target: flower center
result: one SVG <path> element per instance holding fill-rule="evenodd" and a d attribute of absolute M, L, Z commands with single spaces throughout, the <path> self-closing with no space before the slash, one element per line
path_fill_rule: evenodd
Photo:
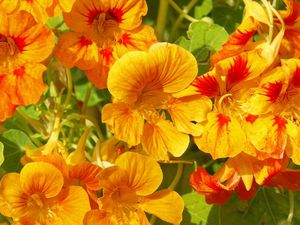
<path fill-rule="evenodd" d="M 13 39 L 9 37 L 6 37 L 0 34 L 0 61 L 5 60 L 12 57 L 18 53 L 18 48 Z"/>
<path fill-rule="evenodd" d="M 28 207 L 37 209 L 41 209 L 44 208 L 45 205 L 44 202 L 43 198 L 39 195 L 38 194 L 34 194 L 32 195 L 31 195 L 29 200 L 28 203 Z"/>
<path fill-rule="evenodd" d="M 94 19 L 93 24 L 94 25 L 97 35 L 97 44 L 101 47 L 105 47 L 119 40 L 121 36 L 121 29 L 119 28 L 119 24 L 116 17 L 111 13 L 101 13 Z"/>
<path fill-rule="evenodd" d="M 125 187 L 119 187 L 113 192 L 111 196 L 113 200 L 121 204 L 136 204 L 138 201 L 137 196 L 135 192 L 129 188 Z"/>

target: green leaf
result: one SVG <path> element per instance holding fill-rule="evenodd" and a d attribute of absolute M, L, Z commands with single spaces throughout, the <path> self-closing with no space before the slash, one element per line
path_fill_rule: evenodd
<path fill-rule="evenodd" d="M 204 15 L 205 16 L 210 13 L 213 8 L 213 4 L 212 0 L 203 0 L 202 4 L 200 6 L 196 6 L 195 9 L 194 17 L 197 19 L 201 19 Z"/>
<path fill-rule="evenodd" d="M 182 224 L 188 224 L 192 225 L 197 224 L 201 224 L 205 225 L 207 223 L 209 214 L 213 206 L 212 205 L 208 205 L 206 204 L 204 196 L 199 194 L 195 192 L 191 192 L 193 193 L 189 193 L 182 196 L 185 204 L 185 208 L 184 213 L 183 220 Z"/>
<path fill-rule="evenodd" d="M 0 166 L 3 164 L 4 160 L 4 147 L 3 143 L 0 142 Z"/>
<path fill-rule="evenodd" d="M 18 172 L 21 168 L 22 166 L 20 162 L 21 157 L 24 155 L 25 147 L 33 148 L 37 148 L 36 147 L 32 142 L 28 136 L 23 132 L 18 130 L 11 129 L 3 133 L 0 137 L 0 141 L 3 143 L 4 147 L 4 157 L 5 159 L 1 167 L 6 171 L 9 172 Z"/>
<path fill-rule="evenodd" d="M 188 37 L 191 41 L 190 46 L 190 50 L 191 52 L 195 52 L 197 50 L 202 49 L 206 47 L 210 49 L 211 50 L 216 51 L 220 49 L 223 43 L 227 40 L 229 36 L 225 29 L 222 27 L 216 24 L 211 24 L 203 21 L 199 21 L 191 24 L 189 29 L 187 33 Z"/>
<path fill-rule="evenodd" d="M 241 23 L 243 14 L 243 7 L 239 7 L 235 8 L 227 6 L 222 6 L 218 7 L 215 7 L 212 12 L 212 17 L 215 23 L 216 23 L 223 27 L 230 33 L 234 32 L 238 25 Z"/>
<path fill-rule="evenodd" d="M 229 36 L 225 29 L 217 24 L 213 24 L 202 21 L 198 21 L 191 24 L 189 29 L 187 33 L 188 39 L 184 37 L 180 37 L 176 42 L 176 43 L 192 53 L 196 58 L 198 62 L 199 69 L 199 73 L 202 74 L 208 71 L 210 67 L 210 55 L 219 50 L 224 43 L 228 38 Z"/>
<path fill-rule="evenodd" d="M 18 130 L 12 129 L 5 132 L 4 132 L 2 136 L 6 139 L 14 143 L 15 144 L 23 151 L 25 150 L 25 147 L 30 146 L 30 148 L 35 147 L 36 147 L 32 142 L 30 138 L 23 132 Z"/>
<path fill-rule="evenodd" d="M 60 31 L 64 31 L 69 30 L 69 29 L 65 23 L 64 24 L 64 19 L 62 14 L 60 14 L 60 15 L 56 17 L 52 17 L 46 22 L 46 26 L 50 29 L 56 29 Z"/>

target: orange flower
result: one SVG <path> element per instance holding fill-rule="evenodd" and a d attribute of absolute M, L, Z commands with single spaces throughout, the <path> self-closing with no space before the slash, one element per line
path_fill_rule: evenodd
<path fill-rule="evenodd" d="M 182 218 L 183 206 L 183 201 L 179 195 L 175 192 L 170 190 L 163 190 L 156 192 L 155 191 L 159 186 L 162 181 L 162 172 L 157 162 L 153 158 L 130 152 L 126 152 L 119 157 L 115 163 L 116 166 L 104 169 L 100 177 L 101 184 L 103 185 L 103 195 L 100 199 L 101 210 L 94 210 L 87 213 L 84 222 L 85 225 L 93 225 L 97 224 L 110 225 L 145 224 L 149 223 L 144 212 L 145 211 L 154 215 L 167 222 L 174 224 L 180 224 Z"/>
<path fill-rule="evenodd" d="M 108 84 L 108 88 L 114 99 L 114 103 L 105 105 L 103 109 L 103 120 L 114 134 L 117 139 L 127 142 L 131 146 L 137 145 L 142 143 L 144 150 L 158 160 L 168 160 L 167 150 L 177 157 L 181 156 L 187 148 L 189 141 L 188 133 L 194 133 L 194 128 L 192 122 L 199 122 L 203 121 L 207 111 L 212 107 L 208 98 L 199 96 L 196 92 L 190 92 L 184 93 L 184 89 L 188 87 L 197 74 L 197 64 L 194 57 L 190 53 L 175 45 L 169 44 L 159 43 L 153 45 L 148 52 L 130 52 L 116 62 L 109 73 Z M 169 112 L 174 123 L 165 119 L 165 114 L 161 110 L 165 110 Z M 194 108 L 201 106 L 196 113 Z"/>
<path fill-rule="evenodd" d="M 0 14 L 0 88 L 1 86 L 0 93 L 1 97 L 0 104 L 0 121 L 3 121 L 12 115 L 16 107 L 22 105 L 29 105 L 37 102 L 42 94 L 46 90 L 42 80 L 42 73 L 46 70 L 45 66 L 38 64 L 44 61 L 50 54 L 54 46 L 54 34 L 44 26 L 36 23 L 31 15 L 26 12 L 18 12 L 18 13 L 11 15 Z"/>
<path fill-rule="evenodd" d="M 105 88 L 109 69 L 115 60 L 127 52 L 133 50 L 146 50 L 150 45 L 156 41 L 153 29 L 148 26 L 141 26 L 141 17 L 145 15 L 147 11 L 147 6 L 145 0 L 117 1 L 113 1 L 103 0 L 99 1 L 89 0 L 77 0 L 74 5 L 70 13 L 64 13 L 65 23 L 75 32 L 69 32 L 62 35 L 59 40 L 56 55 L 62 63 L 68 67 L 76 66 L 83 70 L 87 70 L 87 77 L 99 88 Z"/>
<path fill-rule="evenodd" d="M 1 205 L 0 211 L 6 216 L 11 217 L 20 224 L 71 224 L 75 225 L 81 222 L 85 214 L 90 208 L 88 197 L 85 191 L 81 187 L 73 186 L 63 187 L 64 181 L 63 176 L 59 170 L 50 164 L 43 162 L 35 162 L 25 165 L 20 174 L 12 173 L 7 174 L 1 179 L 0 194 L 1 197 L 9 208 L 3 208 L 3 202 Z"/>
<path fill-rule="evenodd" d="M 0 72 L 11 71 L 16 68 L 28 63 L 40 63 L 47 59 L 51 53 L 55 43 L 54 38 L 54 34 L 48 29 L 44 25 L 36 23 L 31 15 L 26 12 L 22 11 L 15 14 L 7 16 L 1 13 L 0 16 Z"/>
<path fill-rule="evenodd" d="M 286 167 L 286 159 L 281 160 L 273 159 L 259 160 L 242 152 L 241 154 L 227 160 L 223 166 L 219 169 L 215 175 L 211 176 L 204 169 L 200 167 L 191 175 L 190 182 L 193 188 L 200 194 L 205 195 L 207 203 L 212 204 L 222 204 L 226 203 L 232 192 L 235 190 L 241 199 L 247 200 L 255 195 L 255 188 L 264 185 L 264 183 L 270 180 L 283 169 Z"/>

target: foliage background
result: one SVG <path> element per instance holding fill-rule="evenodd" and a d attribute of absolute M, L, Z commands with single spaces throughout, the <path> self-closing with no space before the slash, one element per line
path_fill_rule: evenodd
<path fill-rule="evenodd" d="M 259 189 L 256 196 L 249 201 L 241 201 L 235 194 L 225 206 L 206 205 L 204 198 L 192 190 L 189 184 L 189 176 L 199 164 L 213 173 L 221 166 L 222 160 L 213 161 L 209 155 L 199 151 L 192 142 L 189 148 L 181 159 L 188 162 L 181 167 L 176 164 L 162 164 L 164 179 L 161 189 L 172 186 L 184 199 L 185 205 L 182 225 L 287 225 L 286 220 L 290 210 L 294 207 L 293 225 L 300 224 L 300 194 L 294 193 L 296 202 L 290 202 L 288 194 L 275 189 L 263 188 Z M 163 20 L 157 19 L 159 10 L 160 0 L 147 0 L 149 12 L 143 22 L 159 29 L 163 27 L 162 31 L 157 32 L 160 41 L 174 42 L 193 53 L 198 62 L 200 75 L 206 72 L 210 67 L 209 56 L 217 51 L 241 22 L 244 7 L 242 1 L 204 0 L 177 0 L 176 5 L 190 15 L 193 22 L 189 21 L 169 4 L 166 15 Z M 0 177 L 7 172 L 19 172 L 21 168 L 20 160 L 27 148 L 33 149 L 46 143 L 49 137 L 49 124 L 53 123 L 55 104 L 60 90 L 67 89 L 68 85 L 63 75 L 57 77 L 54 67 L 49 66 L 45 76 L 45 82 L 50 86 L 44 97 L 45 100 L 33 106 L 19 108 L 13 117 L 0 126 Z M 64 110 L 64 134 L 61 141 L 71 148 L 71 143 L 76 143 L 86 127 L 79 119 L 79 108 L 83 107 L 90 120 L 106 135 L 110 135 L 101 123 L 99 113 L 102 106 L 110 101 L 110 96 L 107 90 L 98 90 L 90 85 L 83 72 L 75 68 L 71 72 L 73 76 L 73 93 L 71 93 L 71 106 Z M 68 29 L 63 22 L 61 16 L 50 20 L 47 25 L 51 28 L 55 28 L 58 34 Z M 91 151 L 96 143 L 94 136 L 98 132 L 93 130 L 86 147 Z M 156 225 L 167 224 L 154 217 L 149 220 Z M 5 218 L 0 215 L 0 222 L 5 222 Z M 67 92 L 62 97 L 66 98 Z"/>

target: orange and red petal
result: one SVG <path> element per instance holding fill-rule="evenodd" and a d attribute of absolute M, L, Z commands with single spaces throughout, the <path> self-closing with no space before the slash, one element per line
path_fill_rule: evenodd
<path fill-rule="evenodd" d="M 60 36 L 58 44 L 55 52 L 55 56 L 68 68 L 75 66 L 79 68 L 84 70 L 88 70 L 96 67 L 99 60 L 99 50 L 96 44 L 85 36 L 83 34 L 71 32 L 67 32 Z"/>
<path fill-rule="evenodd" d="M 0 85 L 5 93 L 6 92 L 10 99 L 11 104 L 18 105 L 27 105 L 35 103 L 39 100 L 46 88 L 45 83 L 44 85 L 42 75 L 46 68 L 43 64 L 27 64 L 16 68 L 10 73 L 3 77 Z"/>
<path fill-rule="evenodd" d="M 80 163 L 70 168 L 70 179 L 74 179 L 79 181 L 85 185 L 83 186 L 87 188 L 87 189 L 96 191 L 100 189 L 99 177 L 100 173 L 102 170 L 100 167 L 91 163 Z"/>
<path fill-rule="evenodd" d="M 195 143 L 201 151 L 211 154 L 214 159 L 221 158 L 230 157 L 234 157 L 242 151 L 247 147 L 246 138 L 245 134 L 241 127 L 240 123 L 235 117 L 226 115 L 221 113 L 216 112 L 208 113 L 207 122 L 204 126 L 202 135 L 194 138 Z"/>
<path fill-rule="evenodd" d="M 190 181 L 190 183 L 194 190 L 198 192 L 200 194 L 205 195 L 206 202 L 209 204 L 225 204 L 231 195 L 231 190 L 230 190 L 219 182 L 216 178 L 208 174 L 204 168 L 200 167 L 198 167 L 197 171 L 191 174 Z"/>
<path fill-rule="evenodd" d="M 257 31 L 258 29 L 259 23 L 252 18 L 253 17 L 249 17 L 243 21 L 237 29 L 230 37 L 227 41 L 223 46 L 221 50 L 215 53 L 212 57 L 212 65 L 214 65 L 219 61 L 224 59 L 238 54 L 244 51 L 247 46 L 248 43 L 251 43 L 252 38 Z"/>

